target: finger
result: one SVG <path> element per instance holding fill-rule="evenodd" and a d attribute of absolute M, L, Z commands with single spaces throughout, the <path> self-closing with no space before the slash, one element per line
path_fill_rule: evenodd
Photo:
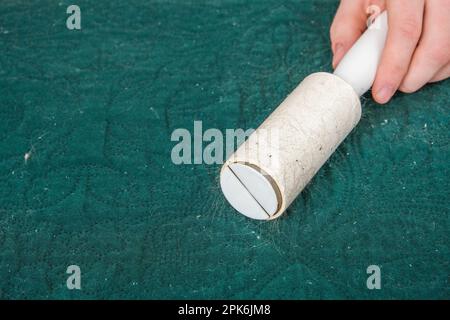
<path fill-rule="evenodd" d="M 435 74 L 429 82 L 436 82 L 444 80 L 450 77 L 450 63 L 449 63 Z"/>
<path fill-rule="evenodd" d="M 408 71 L 400 87 L 400 90 L 407 93 L 411 93 L 417 91 L 427 83 L 442 69 L 450 62 L 450 2 L 447 0 L 428 0 L 425 5 L 425 12 L 422 35 Z"/>
<path fill-rule="evenodd" d="M 374 98 L 377 102 L 382 104 L 387 103 L 399 87 L 403 79 L 407 72 L 412 56 L 421 34 L 423 17 L 424 4 L 424 0 L 388 0 L 386 3 L 388 14 L 388 22 L 389 28 L 385 48 L 383 51 L 380 64 L 373 87 L 373 94 Z"/>
<path fill-rule="evenodd" d="M 359 37 L 365 29 L 366 25 L 366 18 L 364 5 L 365 1 L 357 0 L 359 1 L 351 0 L 342 0 L 337 11 L 330 29 L 330 36 L 333 54 L 333 68 L 335 68 L 344 55 Z"/>

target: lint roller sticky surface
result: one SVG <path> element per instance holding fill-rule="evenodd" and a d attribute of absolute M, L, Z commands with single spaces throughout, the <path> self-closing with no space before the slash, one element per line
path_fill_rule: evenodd
<path fill-rule="evenodd" d="M 361 36 L 340 62 L 333 74 L 324 72 L 314 73 L 305 78 L 281 104 L 225 162 L 220 172 L 220 183 L 223 194 L 230 204 L 240 213 L 250 218 L 261 220 L 270 220 L 279 217 L 295 199 L 360 120 L 361 114 L 360 96 L 372 87 L 385 42 L 388 28 L 387 12 L 383 12 Z"/>

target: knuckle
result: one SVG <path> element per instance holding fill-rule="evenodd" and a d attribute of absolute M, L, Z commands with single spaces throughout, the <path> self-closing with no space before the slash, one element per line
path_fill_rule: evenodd
<path fill-rule="evenodd" d="M 444 65 L 448 63 L 450 59 L 450 46 L 440 46 L 434 45 L 428 49 L 426 54 L 431 63 L 435 65 Z"/>
<path fill-rule="evenodd" d="M 406 70 L 406 68 L 404 64 L 398 61 L 394 61 L 396 62 L 392 62 L 387 68 L 387 70 L 386 74 L 394 78 L 401 78 L 404 74 Z"/>
<path fill-rule="evenodd" d="M 410 16 L 405 18 L 400 21 L 399 22 L 398 27 L 398 31 L 402 37 L 406 38 L 407 39 L 417 41 L 420 37 L 421 33 L 421 29 L 422 29 L 420 20 L 418 18 Z"/>
<path fill-rule="evenodd" d="M 330 28 L 329 32 L 329 36 L 331 40 L 331 42 L 334 42 L 336 37 L 336 28 L 332 25 Z"/>
<path fill-rule="evenodd" d="M 448 53 L 441 49 L 437 49 L 433 50 L 428 53 L 429 59 L 435 65 L 445 65 L 448 59 L 447 54 Z"/>
<path fill-rule="evenodd" d="M 345 30 L 347 27 L 348 26 L 339 19 L 335 19 L 332 24 L 330 28 L 330 36 L 331 38 L 335 38 L 343 34 L 345 34 Z"/>
<path fill-rule="evenodd" d="M 329 34 L 331 41 L 335 41 L 334 40 L 336 37 L 338 33 L 337 32 L 337 25 L 334 21 L 330 27 Z"/>

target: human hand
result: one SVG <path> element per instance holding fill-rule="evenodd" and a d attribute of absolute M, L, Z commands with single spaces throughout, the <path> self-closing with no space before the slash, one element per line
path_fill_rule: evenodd
<path fill-rule="evenodd" d="M 372 95 L 377 102 L 383 104 L 388 102 L 397 90 L 407 93 L 415 92 L 429 82 L 436 82 L 450 77 L 450 0 L 342 0 L 330 29 L 333 57 L 333 68 L 335 68 L 346 53 L 365 30 L 367 26 L 367 8 L 377 6 L 382 11 L 387 10 L 389 29 L 385 45 L 372 89 Z"/>

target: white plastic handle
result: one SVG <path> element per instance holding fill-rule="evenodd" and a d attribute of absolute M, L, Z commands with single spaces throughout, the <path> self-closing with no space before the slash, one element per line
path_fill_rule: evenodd
<path fill-rule="evenodd" d="M 333 73 L 340 77 L 352 86 L 358 95 L 362 95 L 370 89 L 375 79 L 376 73 L 387 36 L 388 24 L 387 12 L 383 11 L 375 20 L 345 55 Z"/>

